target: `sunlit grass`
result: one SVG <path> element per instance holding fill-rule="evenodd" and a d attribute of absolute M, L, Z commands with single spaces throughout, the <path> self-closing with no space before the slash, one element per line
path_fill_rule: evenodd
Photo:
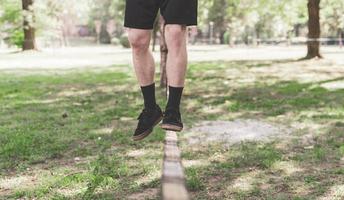
<path fill-rule="evenodd" d="M 121 199 L 140 194 L 149 199 L 159 199 L 160 178 L 164 133 L 160 128 L 156 128 L 153 134 L 140 143 L 132 142 L 131 136 L 136 124 L 136 118 L 142 108 L 141 95 L 134 76 L 119 70 L 114 69 L 107 71 L 89 72 L 75 72 L 68 74 L 52 75 L 0 76 L 0 185 L 7 190 L 0 194 L 0 198 L 71 199 Z M 279 75 L 278 66 L 282 64 L 281 71 L 286 70 L 289 60 L 281 62 L 267 61 L 212 62 L 190 64 L 188 71 L 187 85 L 182 103 L 183 119 L 187 128 L 203 120 L 230 120 L 239 118 L 265 120 L 289 127 L 293 135 L 270 142 L 244 142 L 232 145 L 225 144 L 220 141 L 208 144 L 187 144 L 187 134 L 180 134 L 180 143 L 187 177 L 186 184 L 194 199 L 248 199 L 252 198 L 265 199 L 311 199 L 330 196 L 336 188 L 341 188 L 339 183 L 343 181 L 344 174 L 341 165 L 344 154 L 344 126 L 342 121 L 344 114 L 344 89 L 327 89 L 321 86 L 324 82 L 316 79 L 305 83 L 293 78 Z M 163 89 L 157 89 L 158 103 L 164 108 Z M 343 80 L 334 73 L 335 77 L 329 77 L 328 82 Z M 309 140 L 304 141 L 303 135 L 311 135 Z M 303 71 L 299 74 L 306 75 L 307 71 Z M 274 73 L 268 73 L 273 68 Z"/>

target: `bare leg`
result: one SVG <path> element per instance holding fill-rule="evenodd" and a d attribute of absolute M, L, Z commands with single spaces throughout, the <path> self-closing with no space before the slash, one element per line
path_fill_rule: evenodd
<path fill-rule="evenodd" d="M 168 101 L 165 110 L 165 115 L 161 126 L 163 129 L 175 131 L 181 131 L 183 128 L 183 124 L 181 120 L 180 108 L 180 104 L 185 81 L 186 70 L 187 64 L 186 36 L 186 27 L 181 25 L 166 25 L 165 33 L 166 43 L 168 48 L 167 69 L 167 75 L 169 91 Z"/>
<path fill-rule="evenodd" d="M 133 29 L 129 29 L 128 33 L 128 37 L 132 48 L 133 62 L 137 78 L 141 87 L 141 91 L 143 96 L 144 104 L 144 108 L 138 118 L 139 122 L 138 121 L 137 127 L 133 136 L 134 141 L 141 140 L 148 136 L 152 131 L 154 127 L 162 120 L 163 114 L 160 108 L 156 103 L 155 94 L 155 87 L 154 80 L 155 66 L 153 57 L 149 49 L 151 34 L 151 30 Z"/>
<path fill-rule="evenodd" d="M 187 66 L 187 60 L 186 37 L 186 27 L 181 25 L 168 24 L 165 28 L 165 34 L 168 50 L 167 67 L 166 65 L 168 84 L 169 86 L 178 87 L 184 87 L 186 70 Z"/>
<path fill-rule="evenodd" d="M 140 86 L 145 86 L 150 85 L 155 82 L 154 81 L 155 65 L 154 60 L 152 54 L 149 49 L 150 40 L 151 36 L 151 31 L 149 30 L 136 29 L 130 28 L 128 31 L 128 36 L 132 49 L 133 62 L 137 78 L 139 82 Z"/>

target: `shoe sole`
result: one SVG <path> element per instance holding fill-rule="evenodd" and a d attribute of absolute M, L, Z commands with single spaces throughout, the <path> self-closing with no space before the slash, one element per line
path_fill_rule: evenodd
<path fill-rule="evenodd" d="M 160 126 L 161 128 L 166 130 L 179 132 L 182 131 L 183 127 L 177 126 L 178 125 L 166 124 L 161 124 Z"/>
<path fill-rule="evenodd" d="M 147 137 L 151 132 L 152 134 L 153 129 L 163 118 L 163 116 L 161 116 L 153 125 L 151 129 L 148 130 L 137 136 L 134 136 L 132 137 L 134 141 L 138 141 L 143 139 Z"/>

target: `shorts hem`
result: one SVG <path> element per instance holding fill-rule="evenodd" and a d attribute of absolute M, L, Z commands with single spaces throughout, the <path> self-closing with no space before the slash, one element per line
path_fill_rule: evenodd
<path fill-rule="evenodd" d="M 182 20 L 170 19 L 170 20 L 165 18 L 168 18 L 164 16 L 163 17 L 165 20 L 165 25 L 170 24 L 182 25 L 187 26 L 197 26 L 198 23 L 196 19 L 188 20 L 184 20 L 180 19 Z"/>
<path fill-rule="evenodd" d="M 173 24 L 177 25 L 192 26 L 196 26 L 199 24 L 195 23 L 188 23 L 174 22 L 165 22 L 165 25 L 169 25 L 167 24 L 173 25 Z"/>
<path fill-rule="evenodd" d="M 123 26 L 126 28 L 140 29 L 147 30 L 152 30 L 153 28 L 153 26 L 144 26 L 129 24 L 124 24 Z"/>

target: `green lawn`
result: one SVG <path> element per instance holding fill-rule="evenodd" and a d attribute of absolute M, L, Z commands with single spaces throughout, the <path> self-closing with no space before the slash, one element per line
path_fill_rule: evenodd
<path fill-rule="evenodd" d="M 159 199 L 160 192 L 160 178 L 164 133 L 159 127 L 143 142 L 131 142 L 131 136 L 136 124 L 136 118 L 142 108 L 141 96 L 133 71 L 126 66 L 114 66 L 107 70 L 95 72 L 89 71 L 64 74 L 28 75 L 0 74 L 0 199 L 36 198 L 41 199 Z M 340 199 L 344 197 L 344 102 L 344 89 L 328 90 L 321 85 L 325 83 L 344 80 L 344 76 L 332 75 L 322 80 L 315 79 L 304 82 L 284 74 L 285 67 L 307 65 L 307 61 L 299 62 L 285 60 L 283 61 L 248 61 L 193 63 L 189 67 L 186 90 L 183 99 L 183 118 L 187 128 L 202 120 L 257 119 L 284 125 L 292 128 L 292 136 L 266 143 L 260 142 L 243 142 L 229 147 L 219 142 L 199 145 L 188 145 L 186 135 L 180 134 L 180 145 L 184 162 L 195 161 L 193 165 L 186 166 L 187 186 L 193 199 L 314 199 L 320 197 L 331 199 Z M 159 89 L 157 93 L 158 97 L 164 97 L 164 91 Z M 158 103 L 164 107 L 165 99 L 159 98 Z M 311 137 L 310 141 L 303 141 L 307 134 Z M 295 72 L 306 75 L 309 71 Z"/>

